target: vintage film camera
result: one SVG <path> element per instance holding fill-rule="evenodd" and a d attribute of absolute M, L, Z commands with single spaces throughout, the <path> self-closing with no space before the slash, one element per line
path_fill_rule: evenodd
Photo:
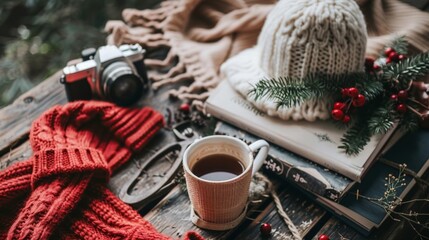
<path fill-rule="evenodd" d="M 69 101 L 82 100 L 97 99 L 109 101 L 121 106 L 131 105 L 141 98 L 147 89 L 149 84 L 145 67 L 143 62 L 145 51 L 139 44 L 133 45 L 122 45 L 118 47 L 113 45 L 108 45 L 100 47 L 97 51 L 93 48 L 82 50 L 82 56 L 83 62 L 65 67 L 60 82 L 64 84 L 67 96 Z"/>

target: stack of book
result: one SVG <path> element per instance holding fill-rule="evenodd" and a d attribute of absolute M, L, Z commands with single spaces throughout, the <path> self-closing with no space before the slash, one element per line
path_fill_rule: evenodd
<path fill-rule="evenodd" d="M 216 127 L 215 133 L 238 137 L 249 143 L 259 138 L 265 139 L 271 143 L 269 155 L 264 166 L 265 170 L 282 177 L 302 191 L 328 210 L 365 235 L 381 225 L 388 215 L 384 208 L 364 198 L 357 198 L 356 194 L 373 198 L 381 198 L 386 190 L 385 179 L 389 174 L 397 175 L 398 170 L 395 166 L 405 163 L 416 176 L 421 176 L 429 166 L 429 152 L 426 147 L 420 145 L 429 140 L 429 133 L 425 131 L 420 131 L 404 136 L 400 131 L 393 128 L 386 134 L 372 137 L 370 141 L 360 154 L 353 156 L 347 156 L 338 146 L 344 131 L 339 129 L 327 121 L 312 122 L 298 121 L 286 121 L 268 116 L 256 109 L 232 88 L 227 81 L 222 81 L 206 101 L 205 111 L 215 117 L 221 120 Z M 416 181 L 410 177 L 405 177 L 406 186 L 397 189 L 397 195 L 402 198 L 411 190 Z M 389 160 L 388 163 L 376 160 L 381 156 Z"/>

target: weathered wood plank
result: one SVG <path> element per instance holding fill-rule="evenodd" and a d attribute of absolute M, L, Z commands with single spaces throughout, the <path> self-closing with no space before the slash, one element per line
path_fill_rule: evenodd
<path fill-rule="evenodd" d="M 190 202 L 187 193 L 177 186 L 171 193 L 164 198 L 161 202 L 145 215 L 145 218 L 155 225 L 162 232 L 170 236 L 180 238 L 184 232 L 191 230 L 198 232 L 208 239 L 260 239 L 259 229 L 260 223 L 267 222 L 271 224 L 273 229 L 272 239 L 292 239 L 288 228 L 278 214 L 274 205 L 269 198 L 264 199 L 258 205 L 254 205 L 248 212 L 247 220 L 236 228 L 229 231 L 220 232 L 203 230 L 193 225 L 190 219 Z M 311 229 L 317 225 L 326 212 L 313 204 L 300 194 L 284 184 L 280 184 L 279 188 L 281 192 L 279 196 L 284 207 L 287 213 L 298 228 L 303 236 L 307 235 Z M 257 218 L 254 221 L 250 216 L 260 212 Z M 271 202 L 267 206 L 266 202 Z"/>
<path fill-rule="evenodd" d="M 207 239 L 250 239 L 248 238 L 236 238 L 242 231 L 242 229 L 248 228 L 248 226 L 252 221 L 250 216 L 263 211 L 266 208 L 269 198 L 265 196 L 259 196 L 253 197 L 251 202 L 249 203 L 249 207 L 246 219 L 237 227 L 228 231 L 211 231 L 198 228 L 191 222 L 190 218 L 191 204 L 187 193 L 183 186 L 176 186 L 169 194 L 144 216 L 146 219 L 156 226 L 159 231 L 174 238 L 179 238 L 187 231 L 194 231 L 199 233 Z"/>
<path fill-rule="evenodd" d="M 57 72 L 37 86 L 25 93 L 15 100 L 13 104 L 7 106 L 0 110 L 0 152 L 3 153 L 9 150 L 10 145 L 16 142 L 21 142 L 26 139 L 33 120 L 37 118 L 42 113 L 49 108 L 57 104 L 63 104 L 67 102 L 64 87 L 58 82 L 62 72 Z"/>
<path fill-rule="evenodd" d="M 150 221 L 157 229 L 159 231 L 176 239 L 181 238 L 186 231 L 195 231 L 200 233 L 204 237 L 208 239 L 233 239 L 229 237 L 231 233 L 227 231 L 208 231 L 197 228 L 190 220 L 190 201 L 186 192 L 184 192 L 178 185 L 157 205 L 149 213 L 144 216 L 146 220 Z"/>
<path fill-rule="evenodd" d="M 318 240 L 319 236 L 323 234 L 328 236 L 332 240 L 342 240 L 347 239 L 352 240 L 362 240 L 367 239 L 342 222 L 339 221 L 335 218 L 331 217 L 315 236 L 314 235 L 313 240 Z"/>
<path fill-rule="evenodd" d="M 277 190 L 282 205 L 285 211 L 294 224 L 298 229 L 302 237 L 307 238 L 310 231 L 318 225 L 326 213 L 323 209 L 315 205 L 297 190 L 284 183 L 278 185 Z M 274 203 L 272 201 L 250 225 L 240 231 L 234 239 L 267 239 L 260 235 L 260 225 L 263 223 L 269 223 L 272 227 L 272 231 L 270 240 L 294 239 L 290 231 L 284 221 L 278 213 Z"/>
<path fill-rule="evenodd" d="M 1 156 L 0 157 L 0 170 L 4 169 L 13 164 L 14 163 L 28 159 L 31 156 L 32 152 L 31 145 L 30 147 L 29 141 L 25 141 L 25 142 L 17 146 L 11 147 L 11 148 L 8 152 Z"/>

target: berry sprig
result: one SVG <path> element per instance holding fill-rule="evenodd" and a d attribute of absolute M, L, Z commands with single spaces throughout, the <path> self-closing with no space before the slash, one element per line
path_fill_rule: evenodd
<path fill-rule="evenodd" d="M 408 98 L 408 91 L 406 90 L 400 90 L 396 95 L 395 93 L 390 96 L 390 98 L 391 100 L 397 102 L 396 106 L 396 110 L 397 112 L 402 114 L 406 112 L 407 110 L 407 106 L 405 102 Z"/>
<path fill-rule="evenodd" d="M 393 63 L 397 63 L 407 58 L 406 55 L 397 51 L 394 48 L 390 47 L 386 47 L 380 59 L 376 59 L 372 57 L 366 57 L 365 60 L 365 68 L 366 72 L 370 73 L 379 72 L 381 69 L 382 65 L 390 64 Z"/>
<path fill-rule="evenodd" d="M 334 120 L 341 121 L 346 124 L 350 122 L 351 118 L 349 114 L 352 109 L 352 107 L 362 107 L 365 103 L 366 100 L 364 95 L 360 94 L 358 89 L 354 87 L 349 87 L 351 88 L 342 88 L 341 91 L 342 97 L 347 99 L 343 102 L 335 102 L 333 108 L 331 112 L 332 117 Z"/>
<path fill-rule="evenodd" d="M 419 99 L 419 94 L 424 96 L 427 92 L 428 88 L 427 88 L 425 83 L 417 82 L 410 82 L 410 87 L 407 89 L 400 90 L 395 94 L 394 92 L 389 98 L 396 103 L 396 111 L 401 114 L 405 114 L 409 110 L 415 114 L 420 117 L 420 121 L 426 121 L 429 111 L 428 100 L 427 102 L 425 98 Z"/>
<path fill-rule="evenodd" d="M 387 47 L 384 51 L 384 55 L 386 58 L 386 64 L 394 63 L 398 63 L 398 62 L 403 60 L 406 59 L 406 55 L 405 54 L 401 54 L 396 51 L 395 50 L 395 49 L 391 47 Z"/>

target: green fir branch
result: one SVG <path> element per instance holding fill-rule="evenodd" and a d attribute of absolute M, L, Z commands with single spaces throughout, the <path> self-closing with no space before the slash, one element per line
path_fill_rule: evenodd
<path fill-rule="evenodd" d="M 394 64 L 386 65 L 383 69 L 382 79 L 388 81 L 397 80 L 399 84 L 398 86 L 400 89 L 404 89 L 408 88 L 409 82 L 416 80 L 421 77 L 429 73 L 429 52 L 425 52 L 408 58 L 398 63 Z"/>
<path fill-rule="evenodd" d="M 352 73 L 348 74 L 331 75 L 321 74 L 317 74 L 309 75 L 303 79 L 288 77 L 284 77 L 268 79 L 263 79 L 256 84 L 248 94 L 258 100 L 265 97 L 272 100 L 277 103 L 277 107 L 290 107 L 298 105 L 307 100 L 316 100 L 328 96 L 335 98 L 340 96 L 340 89 L 346 87 L 350 87 L 358 85 L 374 87 L 375 90 L 367 92 L 371 97 L 375 96 L 380 90 L 381 85 L 379 83 L 368 81 L 368 76 L 363 73 Z"/>
<path fill-rule="evenodd" d="M 355 115 L 357 118 L 353 125 L 351 126 L 343 136 L 341 140 L 342 144 L 339 148 L 344 149 L 347 155 L 356 155 L 361 152 L 370 140 L 371 136 L 378 134 L 383 134 L 393 127 L 396 121 L 396 113 L 394 110 L 394 102 L 389 100 L 383 100 L 381 96 L 377 96 L 372 103 L 361 109 Z"/>
<path fill-rule="evenodd" d="M 368 78 L 363 81 L 359 83 L 358 87 L 360 91 L 365 97 L 367 102 L 371 101 L 375 99 L 381 95 L 385 91 L 383 83 L 380 81 L 378 81 L 378 77 L 376 76 L 369 75 Z"/>
<path fill-rule="evenodd" d="M 400 35 L 402 36 L 398 36 L 393 39 L 390 44 L 386 45 L 379 53 L 378 55 L 380 56 L 389 57 L 385 55 L 385 50 L 389 47 L 393 48 L 398 54 L 402 54 L 407 55 L 408 53 L 408 47 L 409 45 L 404 35 Z"/>
<path fill-rule="evenodd" d="M 394 112 L 394 104 L 390 101 L 374 110 L 373 114 L 372 115 L 368 120 L 368 125 L 369 131 L 373 134 L 384 134 L 395 125 L 396 114 Z"/>
<path fill-rule="evenodd" d="M 397 37 L 392 41 L 392 42 L 390 46 L 399 54 L 407 54 L 408 52 L 408 47 L 409 45 L 407 40 L 406 40 L 404 35 Z"/>
<path fill-rule="evenodd" d="M 258 82 L 254 87 L 249 93 L 249 95 L 253 95 L 255 100 L 265 97 L 273 100 L 277 103 L 277 107 L 291 107 L 299 104 L 306 100 L 312 99 L 316 99 L 324 95 L 326 87 L 323 81 L 319 81 L 315 80 L 313 76 L 309 76 L 304 79 L 300 79 L 288 77 L 281 77 L 277 79 L 264 79 Z"/>
<path fill-rule="evenodd" d="M 356 155 L 360 153 L 362 151 L 369 141 L 372 134 L 367 126 L 367 121 L 363 121 L 363 119 L 358 120 L 353 126 L 351 126 L 343 136 L 341 139 L 342 146 L 341 144 L 339 148 L 344 150 L 347 155 Z"/>

